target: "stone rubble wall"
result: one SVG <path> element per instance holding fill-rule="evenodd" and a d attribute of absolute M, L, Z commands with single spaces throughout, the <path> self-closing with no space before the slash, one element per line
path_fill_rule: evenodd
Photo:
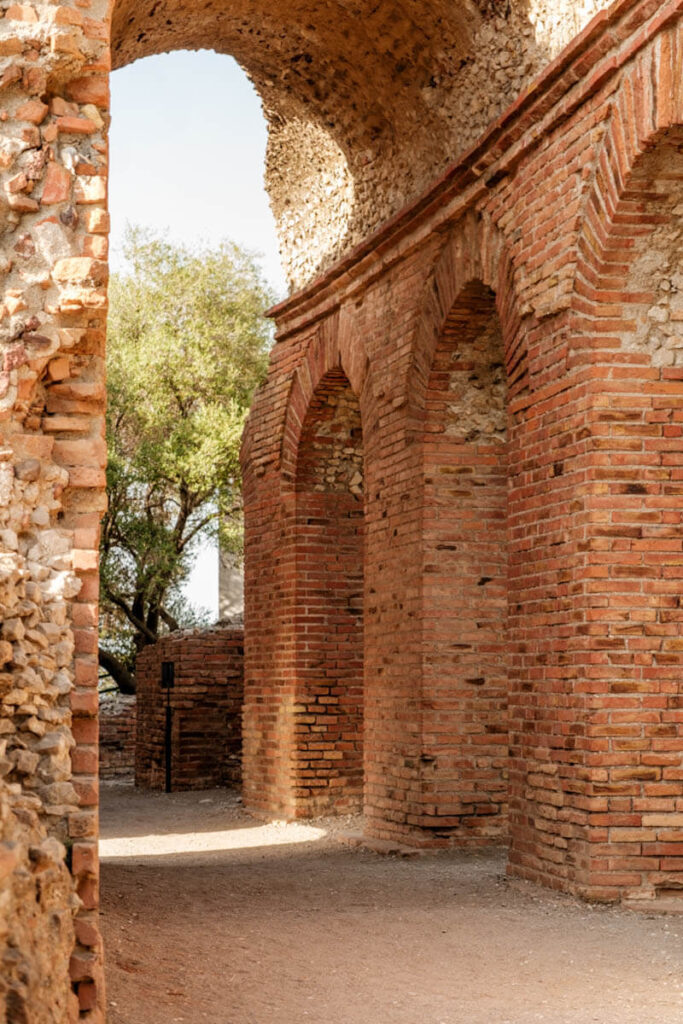
<path fill-rule="evenodd" d="M 1 782 L 0 787 L 0 1021 L 4 1024 L 48 1024 L 78 1021 L 78 1001 L 68 982 L 68 967 L 74 944 L 73 920 L 79 902 L 73 891 L 72 881 L 66 862 L 67 849 L 55 838 L 46 836 L 37 813 L 40 807 L 38 798 L 29 794 L 22 794 L 19 785 Z"/>
<path fill-rule="evenodd" d="M 416 78 L 420 96 L 406 95 L 405 82 L 400 84 L 390 111 L 386 111 L 370 137 L 352 145 L 350 125 L 344 124 L 345 142 L 335 141 L 299 118 L 287 120 L 271 116 L 266 183 L 278 226 L 282 259 L 292 288 L 302 287 L 313 274 L 325 269 L 422 191 L 452 162 L 464 153 L 515 98 L 523 93 L 538 73 L 607 5 L 604 0 L 513 0 L 504 4 L 492 1 L 474 18 L 452 48 L 445 43 Z M 400 31 L 393 16 L 388 45 L 396 46 L 395 67 L 413 67 L 413 59 L 400 52 Z M 454 15 L 441 4 L 431 17 L 440 19 L 441 30 Z M 266 113 L 270 110 L 270 91 L 263 90 Z M 304 201 L 296 202 L 305 185 Z M 347 159 L 330 158 L 335 151 Z"/>
<path fill-rule="evenodd" d="M 34 901 L 30 939 L 17 946 L 26 958 L 29 983 L 24 1016 L 12 1008 L 10 1020 L 67 1020 L 67 994 L 72 991 L 83 1021 L 103 1021 L 101 946 L 97 928 L 97 545 L 104 506 L 104 388 L 108 216 L 106 211 L 106 120 L 108 107 L 106 3 L 3 3 L 0 7 L 0 755 L 10 787 L 19 787 L 35 818 L 28 859 L 20 855 L 22 907 L 34 881 L 21 875 L 39 843 L 63 844 L 73 877 L 70 884 L 56 865 L 44 869 L 60 888 L 55 902 L 71 914 L 74 908 L 65 888 L 73 887 L 78 913 L 65 942 L 72 956 L 63 958 L 46 884 L 46 901 Z"/>
<path fill-rule="evenodd" d="M 210 629 L 182 631 L 170 634 L 153 645 L 146 646 L 137 658 L 136 669 L 137 736 L 135 752 L 135 780 L 137 787 L 163 789 L 165 785 L 165 747 L 166 693 L 161 687 L 161 663 L 169 660 L 175 664 L 175 687 L 169 692 L 172 715 L 172 791 L 200 789 L 240 784 L 241 768 L 244 639 L 242 626 L 218 626 Z"/>
<path fill-rule="evenodd" d="M 113 699 L 101 700 L 99 724 L 99 778 L 108 779 L 130 774 L 134 771 L 135 763 L 136 718 L 136 697 L 120 695 Z"/>

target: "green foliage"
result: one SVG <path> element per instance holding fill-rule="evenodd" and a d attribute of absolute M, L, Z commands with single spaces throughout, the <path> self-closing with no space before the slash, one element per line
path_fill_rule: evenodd
<path fill-rule="evenodd" d="M 112 278 L 110 289 L 107 428 L 109 451 L 107 478 L 109 510 L 104 519 L 101 556 L 103 624 L 101 646 L 130 666 L 136 652 L 172 623 L 188 624 L 189 612 L 180 605 L 180 588 L 189 573 L 197 541 L 221 530 L 224 542 L 237 551 L 241 542 L 239 446 L 253 390 L 265 376 L 271 332 L 262 312 L 274 301 L 251 256 L 228 241 L 215 250 L 178 247 L 138 227 L 128 230 L 124 252 L 128 269 Z"/>

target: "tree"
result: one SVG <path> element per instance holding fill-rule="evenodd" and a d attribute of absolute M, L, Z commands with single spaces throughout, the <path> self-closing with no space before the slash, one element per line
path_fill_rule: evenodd
<path fill-rule="evenodd" d="M 222 543 L 238 550 L 241 540 L 239 445 L 253 390 L 265 375 L 271 331 L 262 313 L 274 300 L 250 254 L 227 241 L 214 250 L 175 246 L 145 230 L 128 228 L 124 250 L 128 269 L 112 278 L 110 293 L 107 436 L 109 449 L 107 484 L 109 507 L 102 523 L 100 664 L 124 692 L 134 692 L 134 656 L 164 632 L 196 622 L 181 593 L 199 540 L 220 533 Z"/>

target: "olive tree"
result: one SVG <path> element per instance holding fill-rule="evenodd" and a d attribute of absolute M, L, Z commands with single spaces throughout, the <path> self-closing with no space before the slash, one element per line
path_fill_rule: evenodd
<path fill-rule="evenodd" d="M 194 623 L 193 613 L 181 596 L 199 541 L 220 534 L 223 545 L 239 550 L 241 535 L 239 444 L 253 391 L 265 374 L 271 331 L 263 312 L 274 300 L 251 255 L 228 241 L 213 249 L 178 246 L 139 228 L 128 230 L 124 249 L 125 269 L 111 278 L 108 338 L 107 489 L 110 506 L 102 522 L 100 664 L 124 692 L 133 692 L 135 654 L 166 631 Z"/>

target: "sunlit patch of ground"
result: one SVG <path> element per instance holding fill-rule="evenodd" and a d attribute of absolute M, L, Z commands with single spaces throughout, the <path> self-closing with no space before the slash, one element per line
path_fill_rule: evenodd
<path fill-rule="evenodd" d="M 100 856 L 102 860 L 129 858 L 143 858 L 147 856 L 167 856 L 177 854 L 195 854 L 310 842 L 324 838 L 325 829 L 294 823 L 275 823 L 243 829 L 229 829 L 207 833 L 153 834 L 105 839 L 100 841 Z"/>

